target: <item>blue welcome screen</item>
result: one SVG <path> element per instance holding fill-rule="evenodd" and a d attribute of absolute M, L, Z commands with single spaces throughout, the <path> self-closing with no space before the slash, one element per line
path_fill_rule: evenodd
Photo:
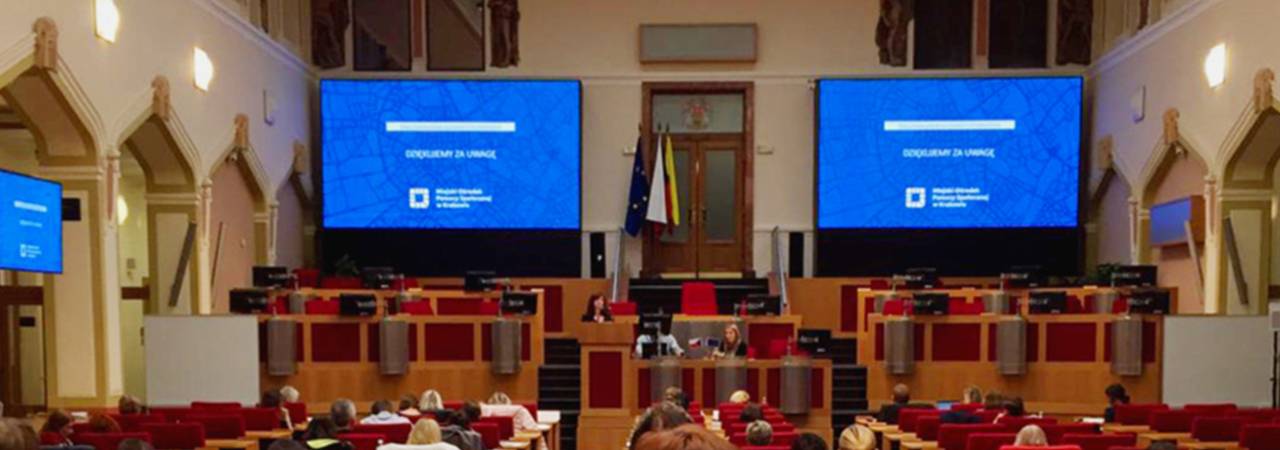
<path fill-rule="evenodd" d="M 580 85 L 578 81 L 325 80 L 321 83 L 323 164 L 323 223 L 330 228 L 490 229 L 578 229 L 580 225 Z"/>
<path fill-rule="evenodd" d="M 970 228 L 1075 227 L 1078 219 L 1080 160 L 1081 79 L 1077 77 L 1026 78 L 902 79 L 821 80 L 818 91 L 817 163 L 817 224 L 819 228 Z"/>
<path fill-rule="evenodd" d="M 62 186 L 56 183 L 0 170 L 0 269 L 37 272 L 62 273 Z"/>

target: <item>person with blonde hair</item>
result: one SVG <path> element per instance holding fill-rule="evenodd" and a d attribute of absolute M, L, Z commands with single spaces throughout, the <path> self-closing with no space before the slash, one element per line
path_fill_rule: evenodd
<path fill-rule="evenodd" d="M 838 450 L 874 450 L 876 445 L 874 432 L 869 428 L 863 425 L 855 424 L 844 429 L 840 435 L 838 441 Z"/>
<path fill-rule="evenodd" d="M 773 438 L 773 428 L 769 423 L 763 420 L 757 420 L 747 425 L 746 430 L 746 440 L 749 446 L 767 446 L 772 444 Z"/>
<path fill-rule="evenodd" d="M 386 444 L 378 447 L 378 450 L 460 450 L 457 446 L 447 442 L 443 442 L 441 426 L 434 419 L 421 419 L 413 427 L 406 444 Z"/>
<path fill-rule="evenodd" d="M 434 413 L 444 409 L 444 402 L 441 394 L 437 390 L 429 389 L 424 391 L 420 397 L 418 405 L 418 411 L 425 413 Z"/>
<path fill-rule="evenodd" d="M 745 404 L 751 401 L 751 395 L 744 390 L 737 390 L 732 393 L 729 398 L 729 402 L 735 404 Z"/>
<path fill-rule="evenodd" d="M 1048 444 L 1046 435 L 1042 428 L 1034 424 L 1030 424 L 1025 426 L 1016 434 L 1014 446 L 1047 446 Z"/>
<path fill-rule="evenodd" d="M 747 357 L 747 346 L 742 339 L 740 330 L 736 324 L 731 323 L 725 326 L 722 340 L 717 348 L 713 353 L 713 357 L 718 359 L 735 358 L 743 358 Z"/>
<path fill-rule="evenodd" d="M 286 403 L 296 403 L 300 401 L 300 393 L 297 389 L 292 386 L 286 385 L 279 390 L 283 400 Z"/>
<path fill-rule="evenodd" d="M 962 397 L 962 403 L 967 404 L 982 404 L 984 399 L 982 390 L 977 385 L 970 385 L 963 390 Z"/>
<path fill-rule="evenodd" d="M 511 405 L 512 401 L 508 395 L 500 391 L 495 391 L 489 398 L 485 403 L 489 405 Z"/>

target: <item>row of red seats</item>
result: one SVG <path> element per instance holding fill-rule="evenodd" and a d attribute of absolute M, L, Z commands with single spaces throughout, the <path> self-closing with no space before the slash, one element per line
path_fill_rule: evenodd
<path fill-rule="evenodd" d="M 971 301 L 962 297 L 950 297 L 948 308 L 948 315 L 979 315 L 985 313 L 985 304 L 981 301 Z M 885 301 L 881 314 L 888 315 L 910 315 L 914 313 L 912 300 L 908 298 L 898 298 Z M 1087 314 L 1094 312 L 1094 296 L 1086 296 L 1083 301 L 1077 296 L 1072 295 L 1067 297 L 1067 309 L 1064 314 Z M 1111 313 L 1120 315 L 1128 310 L 1128 299 L 1121 297 L 1113 303 Z M 1007 311 L 1017 311 L 1019 298 L 1010 298 Z"/>
<path fill-rule="evenodd" d="M 1221 404 L 1188 404 L 1177 410 L 1172 409 L 1166 404 L 1138 404 L 1118 405 L 1115 409 L 1115 422 L 1125 425 L 1153 425 L 1151 421 L 1157 412 L 1180 411 L 1193 416 L 1238 416 L 1250 421 L 1270 422 L 1280 418 L 1280 410 L 1272 409 L 1243 409 L 1234 404 L 1223 403 Z M 1161 416 L 1166 420 L 1177 420 L 1178 414 Z"/>
<path fill-rule="evenodd" d="M 494 316 L 499 313 L 500 307 L 497 301 L 478 300 L 471 298 L 442 298 L 437 300 L 439 307 L 438 315 L 475 315 Z M 327 299 L 312 299 L 304 302 L 304 313 L 308 315 L 322 315 L 335 316 L 340 315 L 340 304 L 337 298 Z M 403 302 L 400 306 L 400 313 L 416 316 L 429 316 L 437 314 L 428 301 Z M 288 314 L 287 298 L 282 296 L 277 298 L 268 308 L 267 312 L 273 314 Z"/>
<path fill-rule="evenodd" d="M 798 435 L 796 428 L 773 406 L 766 404 L 760 405 L 765 421 L 770 423 L 773 433 L 772 443 L 768 446 L 748 446 L 746 439 L 746 429 L 749 424 L 739 420 L 741 412 L 746 406 L 745 404 L 731 403 L 721 403 L 718 408 L 722 427 L 730 439 L 731 443 L 743 449 L 767 450 L 788 448 Z"/>

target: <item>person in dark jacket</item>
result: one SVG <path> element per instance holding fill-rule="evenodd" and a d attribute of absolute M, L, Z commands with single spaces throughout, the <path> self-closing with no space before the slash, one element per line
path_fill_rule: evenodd
<path fill-rule="evenodd" d="M 1108 400 L 1108 406 L 1104 412 L 1104 416 L 1105 422 L 1110 423 L 1115 422 L 1115 407 L 1118 405 L 1130 404 L 1130 398 L 1124 386 L 1119 384 L 1112 384 L 1106 388 L 1105 393 Z"/>
<path fill-rule="evenodd" d="M 470 429 L 470 421 L 466 413 L 449 410 L 444 410 L 439 413 L 437 420 L 441 425 L 442 441 L 453 445 L 462 450 L 486 450 L 481 435 L 477 432 Z"/>
<path fill-rule="evenodd" d="M 884 423 L 897 425 L 899 413 L 903 409 L 920 409 L 931 408 L 931 405 L 923 404 L 914 404 L 910 403 L 910 392 L 908 387 L 904 384 L 897 384 L 893 390 L 893 402 L 882 406 L 880 411 L 877 416 L 877 420 Z"/>
<path fill-rule="evenodd" d="M 614 320 L 607 302 L 603 294 L 596 293 L 589 298 L 587 308 L 582 317 L 582 322 L 606 323 Z"/>

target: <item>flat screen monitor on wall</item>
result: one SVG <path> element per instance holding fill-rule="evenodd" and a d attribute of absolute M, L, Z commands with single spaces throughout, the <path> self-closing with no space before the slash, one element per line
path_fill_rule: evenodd
<path fill-rule="evenodd" d="M 63 264 L 62 233 L 62 186 L 58 183 L 11 172 L 0 170 L 0 269 L 49 273 L 61 273 Z"/>
<path fill-rule="evenodd" d="M 885 239 L 909 240 L 921 245 L 918 253 L 910 246 L 892 245 L 900 255 L 880 260 L 883 266 L 935 265 L 944 274 L 955 274 L 957 269 L 994 274 L 1011 265 L 1057 260 L 1047 266 L 1056 274 L 1070 272 L 1079 253 L 1082 79 L 1078 77 L 833 79 L 818 81 L 815 180 L 815 221 L 823 244 L 858 243 L 847 252 L 880 251 Z M 965 265 L 956 259 L 963 243 L 973 264 Z M 824 263 L 841 264 L 819 254 L 819 273 Z M 889 271 L 890 267 L 873 267 L 875 272 Z"/>
<path fill-rule="evenodd" d="M 388 266 L 410 275 L 462 275 L 466 270 L 489 269 L 513 276 L 580 275 L 581 217 L 581 84 L 575 80 L 322 80 L 321 85 L 322 142 L 320 184 L 322 210 L 321 257 L 330 262 L 347 255 L 362 266 Z"/>

